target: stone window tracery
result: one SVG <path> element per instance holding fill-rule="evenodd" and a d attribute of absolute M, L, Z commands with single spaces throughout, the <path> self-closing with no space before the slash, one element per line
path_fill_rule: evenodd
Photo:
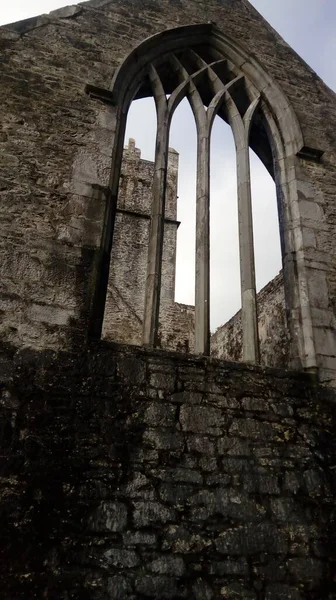
<path fill-rule="evenodd" d="M 127 114 L 131 101 L 153 95 L 157 113 L 157 128 L 152 207 L 143 329 L 143 345 L 155 348 L 157 343 L 168 152 L 169 130 L 174 111 L 184 98 L 188 99 L 195 118 L 197 133 L 196 245 L 195 353 L 208 355 L 210 351 L 209 300 L 209 209 L 210 205 L 209 184 L 209 161 L 211 130 L 216 114 L 232 127 L 236 150 L 238 194 L 239 234 L 243 336 L 243 360 L 257 364 L 259 357 L 250 177 L 249 146 L 254 150 L 275 180 L 277 192 L 287 308 L 291 333 L 293 364 L 301 364 L 306 368 L 316 368 L 316 359 L 312 342 L 312 326 L 310 310 L 307 300 L 307 280 L 304 266 L 299 259 L 298 237 L 292 235 L 291 230 L 295 217 L 297 194 L 291 179 L 293 159 L 304 147 L 301 131 L 296 117 L 283 93 L 257 62 L 211 24 L 206 24 L 169 30 L 146 40 L 127 57 L 115 74 L 110 91 L 97 92 L 99 96 L 110 102 L 113 106 L 114 130 L 110 192 L 110 204 L 107 211 L 105 229 L 105 253 L 109 256 L 113 235 L 113 221 L 118 192 L 118 185 Z M 294 256 L 295 268 L 290 262 Z"/>
<path fill-rule="evenodd" d="M 177 106 L 183 98 L 187 97 L 195 117 L 197 132 L 196 242 L 195 353 L 210 354 L 210 305 L 209 286 L 210 238 L 209 222 L 210 202 L 210 143 L 213 121 L 217 114 L 231 125 L 236 145 L 237 159 L 239 228 L 242 308 L 243 320 L 243 357 L 246 361 L 259 362 L 256 303 L 256 296 L 249 161 L 249 136 L 252 120 L 259 103 L 260 96 L 252 84 L 216 51 L 212 52 L 207 48 L 196 46 L 179 53 L 170 53 L 161 57 L 160 62 L 149 66 L 147 79 L 137 94 L 137 98 L 151 91 L 155 100 L 157 115 L 157 133 L 152 213 L 149 248 L 143 338 L 144 345 L 154 346 L 158 325 L 163 233 L 168 144 L 171 119 Z"/>

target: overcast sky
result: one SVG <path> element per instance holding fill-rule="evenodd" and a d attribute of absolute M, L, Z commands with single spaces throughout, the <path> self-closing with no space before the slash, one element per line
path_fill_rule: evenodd
<path fill-rule="evenodd" d="M 235 159 L 232 135 L 228 126 L 218 119 L 213 128 L 211 155 L 211 326 L 213 330 L 232 316 L 240 307 L 239 260 L 238 251 Z M 332 89 L 336 90 L 336 0 L 251 0 L 252 4 L 321 77 Z M 178 248 L 176 301 L 194 303 L 194 254 L 196 135 L 192 114 L 186 102 L 180 105 L 173 119 L 170 143 L 180 154 L 178 217 L 181 222 L 178 237 Z M 257 285 L 259 289 L 277 274 L 281 264 L 274 183 L 259 160 L 251 152 L 252 178 Z M 134 102 L 130 111 L 126 137 L 134 137 L 143 157 L 153 159 L 155 135 L 155 115 L 152 99 Z M 51 11 L 72 3 L 61 0 L 0 0 L 0 23 L 4 24 Z"/>

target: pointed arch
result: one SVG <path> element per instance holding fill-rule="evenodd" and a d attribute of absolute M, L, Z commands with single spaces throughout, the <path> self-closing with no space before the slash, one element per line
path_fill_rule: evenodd
<path fill-rule="evenodd" d="M 113 100 L 116 105 L 122 106 L 124 111 L 128 109 L 130 96 L 140 93 L 140 87 L 150 64 L 161 63 L 163 57 L 175 52 L 197 47 L 209 47 L 216 53 L 219 61 L 226 60 L 233 69 L 247 77 L 263 97 L 267 105 L 271 108 L 275 119 L 279 124 L 282 132 L 284 147 L 284 151 L 287 155 L 299 152 L 304 145 L 302 133 L 299 122 L 291 105 L 283 91 L 254 58 L 250 56 L 228 36 L 212 24 L 199 24 L 171 29 L 154 35 L 144 40 L 141 44 L 131 51 L 116 71 L 113 77 L 110 88 L 113 95 Z M 198 67 L 202 68 L 199 62 Z"/>
<path fill-rule="evenodd" d="M 209 235 L 207 218 L 209 199 L 209 140 L 213 119 L 216 114 L 232 124 L 232 103 L 244 126 L 247 140 L 276 180 L 283 230 L 281 234 L 286 286 L 293 288 L 291 294 L 287 290 L 289 321 L 292 327 L 293 356 L 299 355 L 299 363 L 306 368 L 316 368 L 316 362 L 310 306 L 307 291 L 308 287 L 304 261 L 300 260 L 300 236 L 292 234 L 292 225 L 297 213 L 297 192 L 293 174 L 293 161 L 304 145 L 301 129 L 294 111 L 284 92 L 255 59 L 251 57 L 233 40 L 211 24 L 200 24 L 167 30 L 146 39 L 127 56 L 115 73 L 111 83 L 109 95 L 115 108 L 114 133 L 110 187 L 110 209 L 106 213 L 104 249 L 109 257 L 113 234 L 113 213 L 117 198 L 121 156 L 128 108 L 133 99 L 154 95 L 158 108 L 158 129 L 156 163 L 157 183 L 153 201 L 152 224 L 152 255 L 151 282 L 148 286 L 147 319 L 149 335 L 144 339 L 148 345 L 155 345 L 155 331 L 158 312 L 160 277 L 160 262 L 162 258 L 162 240 L 164 205 L 164 192 L 167 163 L 167 145 L 169 125 L 173 112 L 183 98 L 187 97 L 193 109 L 198 127 L 202 134 L 199 140 L 199 162 L 200 184 L 198 195 L 200 200 L 199 219 L 203 226 L 199 248 L 199 268 L 202 273 L 199 279 L 199 303 L 208 304 L 208 251 Z M 196 341 L 198 351 L 207 353 L 209 348 L 208 316 L 203 312 L 200 336 L 196 327 Z M 204 121 L 203 105 L 209 107 Z M 266 132 L 267 144 L 262 142 Z M 99 324 L 99 314 L 94 321 Z M 258 357 L 255 351 L 253 361 Z"/>

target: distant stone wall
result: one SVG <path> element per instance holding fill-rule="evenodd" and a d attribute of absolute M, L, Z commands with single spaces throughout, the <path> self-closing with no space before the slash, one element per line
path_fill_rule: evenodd
<path fill-rule="evenodd" d="M 2 600 L 37 598 L 95 600 L 332 600 L 335 596 L 335 486 L 333 475 L 335 460 L 335 396 L 314 385 L 307 375 L 283 372 L 214 360 L 102 343 L 90 351 L 71 354 L 21 352 L 0 362 L 0 376 L 3 380 L 0 427 L 0 492 L 1 496 L 0 587 Z"/>
<path fill-rule="evenodd" d="M 286 311 L 282 271 L 264 287 L 257 295 L 258 323 L 260 346 L 261 365 L 276 367 L 288 367 L 290 358 L 289 355 L 289 334 L 286 317 Z M 241 310 L 224 325 L 218 328 L 211 338 L 211 353 L 214 357 L 237 361 L 242 361 L 242 337 Z"/>
<path fill-rule="evenodd" d="M 128 146 L 124 150 L 114 237 L 111 257 L 109 281 L 103 328 L 103 339 L 138 345 L 142 344 L 142 327 L 144 310 L 147 263 L 154 168 L 154 162 L 141 159 L 141 150 L 135 147 L 135 141 L 130 139 Z M 162 347 L 184 352 L 192 351 L 194 336 L 194 308 L 175 303 L 176 239 L 178 225 L 177 210 L 178 153 L 171 148 L 169 152 L 168 169 L 162 271 L 159 339 Z"/>
<path fill-rule="evenodd" d="M 159 335 L 160 347 L 186 353 L 190 353 L 194 352 L 195 324 L 195 306 L 172 302 L 161 302 L 160 310 L 159 325 Z"/>

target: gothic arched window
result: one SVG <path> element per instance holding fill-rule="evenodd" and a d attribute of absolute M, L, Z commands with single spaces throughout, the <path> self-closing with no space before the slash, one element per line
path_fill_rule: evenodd
<path fill-rule="evenodd" d="M 285 95 L 257 62 L 211 24 L 205 24 L 169 30 L 149 38 L 132 51 L 115 73 L 109 94 L 114 110 L 114 138 L 110 192 L 110 207 L 106 217 L 106 256 L 110 252 L 113 235 L 113 224 L 128 109 L 132 100 L 152 96 L 156 102 L 157 126 L 152 206 L 143 328 L 143 345 L 156 347 L 158 326 L 169 132 L 171 120 L 177 106 L 186 97 L 189 102 L 197 125 L 196 278 L 195 311 L 195 353 L 208 355 L 210 351 L 209 296 L 209 157 L 211 132 L 214 119 L 217 114 L 231 126 L 236 146 L 243 343 L 243 360 L 257 364 L 259 356 L 250 179 L 249 146 L 255 151 L 276 182 L 287 310 L 291 336 L 292 365 L 315 369 L 316 362 L 312 339 L 312 328 L 305 270 L 300 260 L 298 235 L 293 234 L 297 199 L 292 173 L 293 159 L 303 147 L 302 134 L 296 117 Z M 96 322 L 102 321 L 104 297 L 103 292 Z"/>

